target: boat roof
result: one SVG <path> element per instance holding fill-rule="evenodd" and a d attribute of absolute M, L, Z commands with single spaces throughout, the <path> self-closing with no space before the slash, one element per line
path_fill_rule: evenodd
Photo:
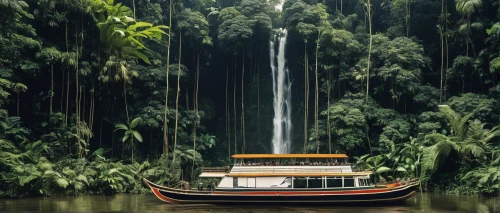
<path fill-rule="evenodd" d="M 199 175 L 199 177 L 214 178 L 219 178 L 224 177 L 228 174 L 224 172 L 203 172 L 203 173 Z"/>
<path fill-rule="evenodd" d="M 325 176 L 330 177 L 354 176 L 367 176 L 373 173 L 371 172 L 329 172 L 331 173 L 325 172 L 306 173 L 302 173 L 298 172 L 300 173 L 231 173 L 226 175 L 229 177 L 321 177 Z"/>
<path fill-rule="evenodd" d="M 232 156 L 232 158 L 237 159 L 247 159 L 266 158 L 273 158 L 271 159 L 280 158 L 347 158 L 349 157 L 345 154 L 236 154 Z"/>

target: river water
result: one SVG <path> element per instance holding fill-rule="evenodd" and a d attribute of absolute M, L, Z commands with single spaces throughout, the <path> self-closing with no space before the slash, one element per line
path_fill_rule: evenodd
<path fill-rule="evenodd" d="M 330 206 L 326 205 L 320 206 L 292 206 L 282 205 L 278 206 L 266 205 L 249 205 L 243 206 L 225 205 L 219 206 L 215 205 L 191 204 L 169 204 L 161 201 L 151 194 L 136 195 L 134 194 L 122 194 L 111 196 L 101 196 L 97 195 L 89 196 L 63 197 L 44 197 L 24 199 L 0 199 L 0 212 L 113 212 L 218 212 L 245 212 L 249 213 L 260 212 L 342 212 L 350 213 L 367 212 L 482 212 L 487 213 L 500 212 L 500 198 L 493 198 L 469 196 L 448 195 L 431 193 L 418 193 L 403 204 L 396 205 L 376 206 Z"/>

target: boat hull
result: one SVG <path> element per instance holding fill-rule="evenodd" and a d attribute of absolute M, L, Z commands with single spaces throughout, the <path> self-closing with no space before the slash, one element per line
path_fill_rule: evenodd
<path fill-rule="evenodd" d="M 401 202 L 413 196 L 417 187 L 417 183 L 408 184 L 391 188 L 354 189 L 348 190 L 325 190 L 303 191 L 296 190 L 278 191 L 235 190 L 227 191 L 201 192 L 195 191 L 174 189 L 157 185 L 145 179 L 144 182 L 160 200 L 171 203 L 206 203 L 210 204 L 239 203 L 361 203 Z"/>

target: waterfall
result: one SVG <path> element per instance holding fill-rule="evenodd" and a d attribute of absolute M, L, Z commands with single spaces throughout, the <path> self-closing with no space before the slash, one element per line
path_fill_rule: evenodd
<path fill-rule="evenodd" d="M 273 40 L 270 43 L 270 57 L 273 85 L 273 93 L 274 97 L 273 101 L 274 117 L 273 122 L 274 130 L 272 142 L 273 144 L 273 153 L 278 154 L 286 154 L 290 153 L 291 139 L 291 107 L 292 109 L 291 100 L 291 83 L 288 69 L 286 67 L 285 50 L 287 34 L 286 29 L 280 29 L 280 35 L 275 35 Z M 275 41 L 277 41 L 279 46 L 277 55 L 275 55 Z M 276 57 L 277 59 L 277 65 L 276 62 Z"/>

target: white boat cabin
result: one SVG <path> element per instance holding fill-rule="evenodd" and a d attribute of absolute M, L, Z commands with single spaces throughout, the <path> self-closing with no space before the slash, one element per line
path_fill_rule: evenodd
<path fill-rule="evenodd" d="M 229 172 L 225 171 L 207 171 L 201 174 L 200 177 L 221 177 L 222 179 L 217 187 L 218 190 L 226 190 L 279 189 L 285 190 L 290 189 L 314 189 L 373 188 L 370 177 L 371 172 L 354 172 L 351 166 L 346 161 L 348 157 L 344 154 L 238 154 L 231 156 L 235 161 L 233 166 Z"/>

